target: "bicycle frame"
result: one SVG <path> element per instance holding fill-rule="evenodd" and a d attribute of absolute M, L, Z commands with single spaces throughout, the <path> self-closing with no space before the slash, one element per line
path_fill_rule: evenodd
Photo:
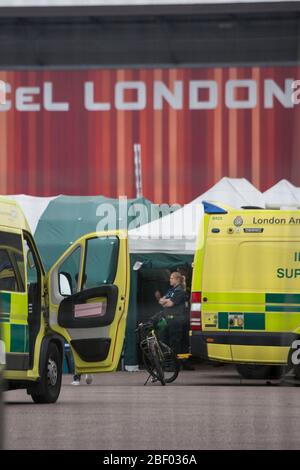
<path fill-rule="evenodd" d="M 174 381 L 178 375 L 179 367 L 176 356 L 166 344 L 160 342 L 158 337 L 154 325 L 150 322 L 143 324 L 142 322 L 136 330 L 139 334 L 139 345 L 142 351 L 145 366 L 149 374 L 149 376 L 145 384 L 145 386 L 152 375 L 153 381 L 159 380 L 162 385 Z M 166 372 L 168 376 L 165 376 Z"/>

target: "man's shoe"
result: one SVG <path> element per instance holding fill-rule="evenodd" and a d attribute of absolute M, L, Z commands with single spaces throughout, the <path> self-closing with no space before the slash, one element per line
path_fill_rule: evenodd
<path fill-rule="evenodd" d="M 86 378 L 85 379 L 87 385 L 88 383 L 88 385 L 92 383 L 93 379 L 92 375 L 90 374 L 86 374 Z"/>
<path fill-rule="evenodd" d="M 78 380 L 73 380 L 71 383 L 71 385 L 75 386 L 79 386 L 80 385 L 80 381 Z"/>

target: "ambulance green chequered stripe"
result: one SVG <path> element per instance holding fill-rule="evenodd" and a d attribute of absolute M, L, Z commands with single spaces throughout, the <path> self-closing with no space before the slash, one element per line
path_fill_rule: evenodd
<path fill-rule="evenodd" d="M 220 303 L 224 304 L 228 303 L 261 304 L 277 304 L 275 303 L 284 304 L 296 304 L 300 305 L 300 294 L 291 294 L 269 293 L 258 293 L 224 292 L 203 292 L 203 298 L 207 297 L 210 303 Z"/>
<path fill-rule="evenodd" d="M 0 314 L 4 312 L 10 312 L 11 304 L 11 295 L 7 293 L 0 293 Z"/>
<path fill-rule="evenodd" d="M 16 352 L 14 353 L 28 352 L 29 350 L 28 339 L 28 327 L 29 326 L 25 325 L 11 324 L 11 348 L 10 352 Z"/>
<path fill-rule="evenodd" d="M 261 303 L 261 308 L 262 306 L 266 312 L 264 313 L 252 312 L 241 312 L 235 311 L 242 307 L 239 303 L 252 301 L 253 303 L 259 299 L 256 295 L 240 293 L 225 293 L 224 295 L 220 293 L 212 295 L 208 294 L 209 299 L 214 301 L 218 300 L 225 304 L 232 302 L 236 304 L 233 312 L 218 312 L 218 329 L 230 329 L 234 330 L 238 329 L 249 330 L 265 330 L 265 313 L 279 313 L 300 313 L 300 294 L 270 294 L 270 293 L 259 295 Z M 244 322 L 242 326 L 233 325 L 229 326 L 229 314 L 239 315 L 243 315 Z M 251 307 L 248 303 L 247 308 Z M 299 304 L 297 305 L 291 305 L 293 304 Z"/>
<path fill-rule="evenodd" d="M 11 328 L 10 335 L 11 338 L 10 351 L 11 352 L 21 353 L 28 352 L 29 348 L 28 341 L 28 325 L 15 324 L 11 324 L 10 327 Z M 0 293 L 0 323 L 10 323 L 11 298 L 11 294 L 7 293 Z"/>
<path fill-rule="evenodd" d="M 282 305 L 266 305 L 266 312 L 289 312 L 293 313 L 300 312 L 300 294 L 266 294 L 266 304 L 284 304 Z M 290 304 L 298 304 L 297 306 Z"/>
<path fill-rule="evenodd" d="M 241 311 L 240 315 L 243 315 L 244 321 L 243 327 L 234 326 L 230 326 L 230 329 L 257 330 L 265 330 L 265 315 L 257 313 L 242 313 Z M 218 329 L 229 329 L 229 316 L 231 312 L 218 312 Z M 235 316 L 240 314 L 237 312 L 232 312 Z"/>
<path fill-rule="evenodd" d="M 11 297 L 9 293 L 0 293 L 0 323 L 5 323 L 9 322 L 10 318 Z"/>
<path fill-rule="evenodd" d="M 289 312 L 293 313 L 300 312 L 300 306 L 283 305 L 283 306 L 276 305 L 270 306 L 267 305 L 266 308 L 266 312 Z"/>
<path fill-rule="evenodd" d="M 300 304 L 300 294 L 268 294 L 267 292 L 266 297 L 266 303 L 274 303 L 293 304 Z"/>

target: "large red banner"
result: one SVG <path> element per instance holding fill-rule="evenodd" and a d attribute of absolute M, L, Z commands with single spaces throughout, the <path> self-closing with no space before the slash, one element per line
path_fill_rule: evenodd
<path fill-rule="evenodd" d="M 98 194 L 114 197 L 121 195 L 135 196 L 133 144 L 141 143 L 143 195 L 155 202 L 186 203 L 205 191 L 223 176 L 246 178 L 262 191 L 284 177 L 300 187 L 300 121 L 299 106 L 292 101 L 292 83 L 300 77 L 300 66 L 262 67 L 128 69 L 37 71 L 0 71 L 5 101 L 0 107 L 0 194 L 22 193 L 47 196 L 61 194 L 89 195 Z"/>

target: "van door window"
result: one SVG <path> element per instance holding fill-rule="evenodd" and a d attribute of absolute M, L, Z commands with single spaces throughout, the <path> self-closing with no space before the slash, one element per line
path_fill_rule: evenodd
<path fill-rule="evenodd" d="M 80 270 L 81 248 L 77 247 L 63 262 L 60 266 L 58 271 L 59 277 L 59 286 L 60 294 L 64 296 L 75 294 L 79 291 L 79 274 Z"/>
<path fill-rule="evenodd" d="M 21 236 L 16 234 L 0 232 L 0 290 L 15 292 L 25 292 L 25 275 L 22 242 Z"/>
<path fill-rule="evenodd" d="M 85 266 L 83 278 L 83 284 L 82 289 L 86 289 L 98 287 L 104 284 L 112 284 L 115 280 L 118 259 L 119 243 L 119 239 L 115 236 L 111 236 L 109 237 L 105 237 L 89 239 L 86 244 Z"/>
<path fill-rule="evenodd" d="M 28 244 L 28 242 L 24 237 L 24 242 L 25 254 L 27 261 L 26 265 L 27 277 L 27 283 L 28 285 L 32 284 L 36 284 L 38 281 L 38 276 L 37 269 L 34 258 L 33 252 Z"/>

